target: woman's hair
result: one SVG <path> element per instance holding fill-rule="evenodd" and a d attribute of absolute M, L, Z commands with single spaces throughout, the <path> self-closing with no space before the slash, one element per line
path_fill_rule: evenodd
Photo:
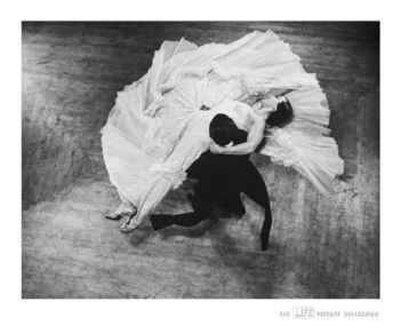
<path fill-rule="evenodd" d="M 224 146 L 231 142 L 235 142 L 240 139 L 240 137 L 242 134 L 232 119 L 224 114 L 217 114 L 210 123 L 209 130 L 209 134 L 212 139 L 220 146 Z"/>
<path fill-rule="evenodd" d="M 293 119 L 294 117 L 294 113 L 291 105 L 290 102 L 286 101 L 280 101 L 277 106 L 277 110 L 271 113 L 268 117 L 266 121 L 267 125 L 271 126 L 272 127 L 283 127 L 290 123 Z"/>

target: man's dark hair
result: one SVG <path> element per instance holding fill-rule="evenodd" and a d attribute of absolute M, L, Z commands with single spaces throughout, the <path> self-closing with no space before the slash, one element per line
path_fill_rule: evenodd
<path fill-rule="evenodd" d="M 232 119 L 224 114 L 217 114 L 212 120 L 209 127 L 209 132 L 210 136 L 214 141 L 216 143 L 221 146 L 224 146 L 231 142 L 235 144 L 246 141 L 247 132 L 239 129 L 236 125 Z"/>

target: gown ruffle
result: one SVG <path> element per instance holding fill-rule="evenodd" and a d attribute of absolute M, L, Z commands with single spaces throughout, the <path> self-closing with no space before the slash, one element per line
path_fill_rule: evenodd
<path fill-rule="evenodd" d="M 294 121 L 282 128 L 272 128 L 267 133 L 266 143 L 259 153 L 269 156 L 273 162 L 292 167 L 308 179 L 323 193 L 329 192 L 334 176 L 343 173 L 343 160 L 339 157 L 337 144 L 329 134 L 329 110 L 326 98 L 315 75 L 306 72 L 300 62 L 300 58 L 292 52 L 288 44 L 284 42 L 272 31 L 262 32 L 255 31 L 234 42 L 227 44 L 210 43 L 199 47 L 183 38 L 179 42 L 165 41 L 155 53 L 151 68 L 142 78 L 118 92 L 115 104 L 102 131 L 102 145 L 104 158 L 111 182 L 117 188 L 122 200 L 129 201 L 138 207 L 139 220 L 153 209 L 170 189 L 178 187 L 186 177 L 185 171 L 209 147 L 208 124 L 225 100 L 245 101 L 254 96 L 260 99 L 267 99 L 286 90 L 290 91 L 286 96 L 294 109 Z M 205 105 L 210 111 L 200 111 Z"/>

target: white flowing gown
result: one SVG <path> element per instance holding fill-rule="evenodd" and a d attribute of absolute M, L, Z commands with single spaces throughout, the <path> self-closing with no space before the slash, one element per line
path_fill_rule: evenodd
<path fill-rule="evenodd" d="M 102 131 L 102 145 L 104 158 L 111 182 L 117 189 L 122 200 L 132 203 L 138 209 L 137 224 L 153 209 L 171 189 L 178 187 L 186 177 L 186 170 L 210 145 L 208 126 L 215 113 L 227 111 L 228 105 L 238 105 L 252 97 L 268 99 L 280 91 L 287 89 L 291 91 L 286 96 L 294 109 L 294 121 L 282 128 L 274 128 L 268 131 L 266 143 L 259 153 L 270 156 L 273 162 L 294 168 L 313 183 L 322 193 L 329 191 L 333 178 L 343 172 L 343 160 L 339 157 L 337 143 L 329 134 L 328 124 L 330 112 L 325 95 L 321 89 L 315 75 L 305 72 L 298 56 L 291 51 L 289 46 L 271 31 L 263 32 L 255 31 L 230 44 L 207 44 L 199 47 L 183 38 L 179 42 L 169 41 L 164 42 L 154 56 L 151 68 L 141 79 L 125 87 L 117 96 L 115 104 Z M 245 106 L 253 112 L 262 113 L 263 109 Z M 206 105 L 210 111 L 201 111 Z"/>

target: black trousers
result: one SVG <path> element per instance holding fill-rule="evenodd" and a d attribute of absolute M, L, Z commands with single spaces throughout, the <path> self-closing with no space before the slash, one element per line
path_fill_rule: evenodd
<path fill-rule="evenodd" d="M 178 225 L 186 227 L 194 226 L 203 220 L 211 216 L 214 207 L 218 205 L 226 210 L 239 215 L 244 215 L 244 208 L 240 198 L 240 193 L 244 193 L 258 204 L 264 208 L 264 220 L 261 232 L 261 244 L 262 250 L 267 249 L 269 236 L 272 223 L 272 218 L 268 193 L 263 178 L 249 159 L 249 156 L 219 155 L 206 152 L 188 169 L 188 176 L 198 180 L 192 200 L 194 211 L 189 213 L 174 215 L 153 215 L 151 219 L 154 230 L 159 230 L 172 225 Z"/>

